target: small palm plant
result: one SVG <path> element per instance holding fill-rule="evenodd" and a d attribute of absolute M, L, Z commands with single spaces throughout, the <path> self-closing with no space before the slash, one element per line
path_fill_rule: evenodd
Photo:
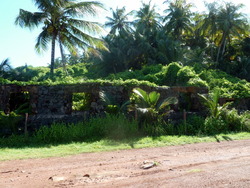
<path fill-rule="evenodd" d="M 153 91 L 149 93 L 139 88 L 136 88 L 132 90 L 135 95 L 134 101 L 132 103 L 129 107 L 130 111 L 135 111 L 136 117 L 137 119 L 137 113 L 140 119 L 140 122 L 152 123 L 153 122 L 160 122 L 164 119 L 162 118 L 169 113 L 169 106 L 172 104 L 176 104 L 178 101 L 176 97 L 169 97 L 165 99 L 161 102 L 159 102 L 160 97 L 160 93 Z"/>
<path fill-rule="evenodd" d="M 214 134 L 219 133 L 230 130 L 229 123 L 227 119 L 230 118 L 229 115 L 228 106 L 232 103 L 226 103 L 222 105 L 219 104 L 220 92 L 219 88 L 216 88 L 214 91 L 207 96 L 201 95 L 199 95 L 203 101 L 204 104 L 207 108 L 210 114 L 205 120 L 205 133 L 210 134 Z"/>
<path fill-rule="evenodd" d="M 204 104 L 208 109 L 210 113 L 211 117 L 216 119 L 220 116 L 224 109 L 228 109 L 226 108 L 232 103 L 226 103 L 221 106 L 219 103 L 220 94 L 220 90 L 218 88 L 216 89 L 211 93 L 207 96 L 199 94 L 199 95 L 203 101 Z"/>

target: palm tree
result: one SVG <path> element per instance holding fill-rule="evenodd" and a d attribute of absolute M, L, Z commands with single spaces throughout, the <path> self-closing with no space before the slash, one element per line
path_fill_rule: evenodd
<path fill-rule="evenodd" d="M 149 121 L 161 121 L 163 117 L 164 116 L 169 113 L 169 105 L 178 103 L 178 99 L 175 97 L 169 97 L 165 99 L 161 102 L 159 102 L 160 97 L 160 93 L 153 91 L 149 93 L 139 88 L 135 88 L 134 87 L 133 92 L 136 96 L 135 101 L 129 106 L 129 110 L 132 111 L 138 112 L 142 117 L 143 121 L 148 121 L 148 123 L 153 123 Z"/>
<path fill-rule="evenodd" d="M 101 27 L 98 23 L 79 19 L 85 16 L 96 16 L 98 8 L 103 8 L 103 5 L 100 3 L 95 1 L 83 2 L 79 2 L 75 0 L 34 0 L 36 5 L 41 12 L 31 12 L 21 9 L 19 14 L 15 22 L 18 25 L 22 27 L 27 27 L 31 29 L 39 26 L 43 26 L 42 31 L 37 38 L 37 42 L 35 46 L 36 49 L 39 53 L 44 50 L 47 50 L 49 42 L 51 42 L 51 62 L 50 67 L 51 77 L 54 73 L 55 51 L 55 45 L 57 41 L 59 44 L 63 62 L 65 60 L 63 46 L 72 54 L 76 53 L 78 48 L 86 48 L 90 46 L 102 46 L 99 39 L 90 35 L 90 33 L 97 34 L 101 33 Z"/>
<path fill-rule="evenodd" d="M 4 60 L 0 63 L 0 77 L 2 77 L 8 72 L 13 69 L 11 68 L 13 67 L 11 67 L 9 59 L 8 58 Z"/>
<path fill-rule="evenodd" d="M 133 67 L 137 69 L 142 67 L 143 65 L 148 64 L 154 64 L 156 63 L 155 58 L 157 51 L 157 43 L 156 39 L 157 33 L 162 27 L 161 23 L 160 22 L 160 16 L 158 12 L 157 14 L 156 7 L 157 6 L 151 6 L 151 0 L 148 4 L 142 3 L 142 7 L 137 11 L 134 11 L 134 12 L 136 19 L 134 22 L 134 25 L 136 29 L 134 33 L 134 45 L 133 43 L 134 48 L 133 48 L 128 52 L 134 57 L 133 66 Z"/>
<path fill-rule="evenodd" d="M 247 26 L 247 21 L 243 15 L 243 14 L 238 12 L 243 6 L 242 4 L 238 5 L 235 5 L 231 3 L 227 3 L 224 5 L 226 6 L 221 8 L 218 14 L 217 21 L 218 29 L 222 34 L 217 55 L 216 61 L 219 62 L 220 59 L 225 53 L 227 43 L 230 43 L 232 36 L 236 37 L 241 38 L 243 33 L 245 33 Z"/>
<path fill-rule="evenodd" d="M 204 19 L 200 19 L 199 26 L 200 30 L 201 30 L 203 35 L 207 37 L 209 42 L 209 47 L 210 45 L 211 50 L 210 54 L 213 59 L 213 51 L 215 43 L 215 38 L 218 30 L 217 21 L 217 17 L 219 8 L 217 3 L 215 2 L 213 3 L 211 3 L 205 4 L 208 10 L 208 14 L 204 15 Z"/>
<path fill-rule="evenodd" d="M 228 106 L 232 103 L 226 103 L 221 106 L 219 103 L 220 93 L 220 91 L 217 87 L 211 94 L 207 96 L 199 94 L 200 98 L 202 99 L 205 106 L 206 106 L 210 113 L 211 117 L 217 119 L 221 114 L 224 109 L 228 108 Z"/>
<path fill-rule="evenodd" d="M 166 32 L 172 34 L 172 37 L 173 35 L 175 39 L 179 40 L 183 39 L 181 37 L 185 34 L 183 33 L 192 32 L 191 19 L 192 14 L 190 10 L 191 6 L 192 8 L 191 4 L 187 4 L 185 0 L 175 0 L 175 2 L 174 3 L 170 3 L 169 8 L 170 9 L 166 9 L 164 12 L 169 14 L 162 20 L 167 23 L 166 24 L 165 26 Z M 168 1 L 163 2 L 166 3 L 168 3 Z"/>
<path fill-rule="evenodd" d="M 137 18 L 134 22 L 135 26 L 140 34 L 144 34 L 152 31 L 161 28 L 161 24 L 159 20 L 160 18 L 160 14 L 156 12 L 156 8 L 155 6 L 151 6 L 151 2 L 150 0 L 149 4 L 142 3 L 142 7 L 138 10 L 140 11 L 135 11 L 135 17 Z"/>
<path fill-rule="evenodd" d="M 131 16 L 131 12 L 127 13 L 125 7 L 124 7 L 120 9 L 116 8 L 116 10 L 111 9 L 112 11 L 112 17 L 106 17 L 108 20 L 105 24 L 106 27 L 110 27 L 111 29 L 109 33 L 109 34 L 114 35 L 118 33 L 125 32 L 130 32 L 131 30 L 132 22 L 128 21 L 128 18 L 130 14 Z"/>

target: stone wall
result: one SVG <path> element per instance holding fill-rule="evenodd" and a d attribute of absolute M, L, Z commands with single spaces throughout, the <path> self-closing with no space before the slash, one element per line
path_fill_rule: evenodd
<path fill-rule="evenodd" d="M 29 104 L 31 108 L 31 113 L 29 116 L 29 123 L 33 126 L 38 126 L 48 124 L 50 124 L 55 121 L 72 122 L 77 122 L 78 120 L 82 120 L 88 116 L 90 112 L 74 112 L 72 109 L 72 97 L 73 93 L 86 93 L 91 94 L 91 100 L 92 100 L 98 103 L 100 99 L 99 98 L 99 92 L 103 91 L 108 94 L 113 96 L 118 104 L 122 104 L 123 102 L 128 100 L 133 88 L 136 87 L 129 87 L 106 85 L 101 85 L 97 83 L 93 84 L 65 85 L 46 86 L 38 85 L 19 86 L 15 85 L 0 85 L 0 110 L 8 111 L 11 93 L 16 93 L 29 92 Z M 197 93 L 206 93 L 208 92 L 207 88 L 189 87 L 157 87 L 141 86 L 141 88 L 147 91 L 158 91 L 161 95 L 160 101 L 161 100 L 168 97 L 177 97 L 179 100 L 179 104 L 173 107 L 176 111 L 184 109 L 188 110 L 197 111 L 201 110 L 201 105 L 199 101 Z"/>

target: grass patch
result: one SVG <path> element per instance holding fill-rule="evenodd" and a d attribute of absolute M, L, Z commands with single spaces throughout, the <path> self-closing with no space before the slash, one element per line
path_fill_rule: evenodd
<path fill-rule="evenodd" d="M 204 171 L 201 169 L 191 169 L 191 170 L 187 172 L 192 173 L 196 173 Z"/>
<path fill-rule="evenodd" d="M 242 132 L 243 133 L 220 134 L 213 136 L 170 136 L 148 137 L 141 137 L 119 140 L 106 139 L 102 139 L 97 141 L 87 142 L 75 142 L 63 144 L 56 144 L 52 145 L 48 144 L 42 145 L 41 144 L 37 145 L 35 144 L 27 146 L 13 147 L 8 147 L 0 144 L 0 161 L 21 159 L 36 158 L 59 157 L 78 154 L 82 153 L 93 152 L 111 151 L 127 149 L 160 147 L 179 145 L 206 142 L 230 141 L 235 140 L 250 139 L 250 133 Z"/>

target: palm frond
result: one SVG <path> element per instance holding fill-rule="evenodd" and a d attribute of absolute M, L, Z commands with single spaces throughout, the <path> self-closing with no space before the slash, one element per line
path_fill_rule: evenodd
<path fill-rule="evenodd" d="M 51 40 L 51 36 L 49 34 L 47 29 L 49 28 L 44 28 L 44 29 L 39 35 L 37 38 L 37 42 L 36 43 L 35 48 L 38 53 L 42 53 L 40 52 L 45 51 L 48 49 L 48 45 Z"/>
<path fill-rule="evenodd" d="M 151 92 L 150 92 L 148 96 L 149 102 L 151 107 L 155 107 L 156 106 L 158 101 L 160 97 L 160 93 L 158 93 L 155 91 Z"/>
<path fill-rule="evenodd" d="M 95 1 L 91 1 L 87 2 L 77 2 L 79 3 L 72 2 L 65 10 L 65 15 L 68 15 L 74 17 L 82 17 L 84 15 L 92 16 L 96 16 L 98 12 L 98 9 L 104 9 L 104 7 L 102 3 Z"/>
<path fill-rule="evenodd" d="M 159 104 L 158 109 L 161 110 L 172 104 L 177 104 L 178 103 L 178 99 L 175 97 L 169 97 L 164 100 L 164 101 Z"/>
<path fill-rule="evenodd" d="M 16 18 L 15 23 L 15 24 L 20 26 L 21 27 L 27 27 L 31 29 L 33 29 L 33 28 L 38 26 L 38 25 L 43 23 L 43 21 L 47 16 L 47 14 L 42 12 L 31 12 L 21 9 L 20 8 L 19 16 Z"/>
<path fill-rule="evenodd" d="M 139 88 L 135 88 L 134 87 L 133 92 L 139 96 L 142 100 L 147 101 L 148 101 L 148 97 L 147 92 Z"/>
<path fill-rule="evenodd" d="M 100 99 L 108 105 L 114 105 L 115 103 L 115 102 L 114 98 L 110 95 L 106 93 L 103 91 L 101 91 L 100 93 L 99 91 L 99 95 Z"/>

